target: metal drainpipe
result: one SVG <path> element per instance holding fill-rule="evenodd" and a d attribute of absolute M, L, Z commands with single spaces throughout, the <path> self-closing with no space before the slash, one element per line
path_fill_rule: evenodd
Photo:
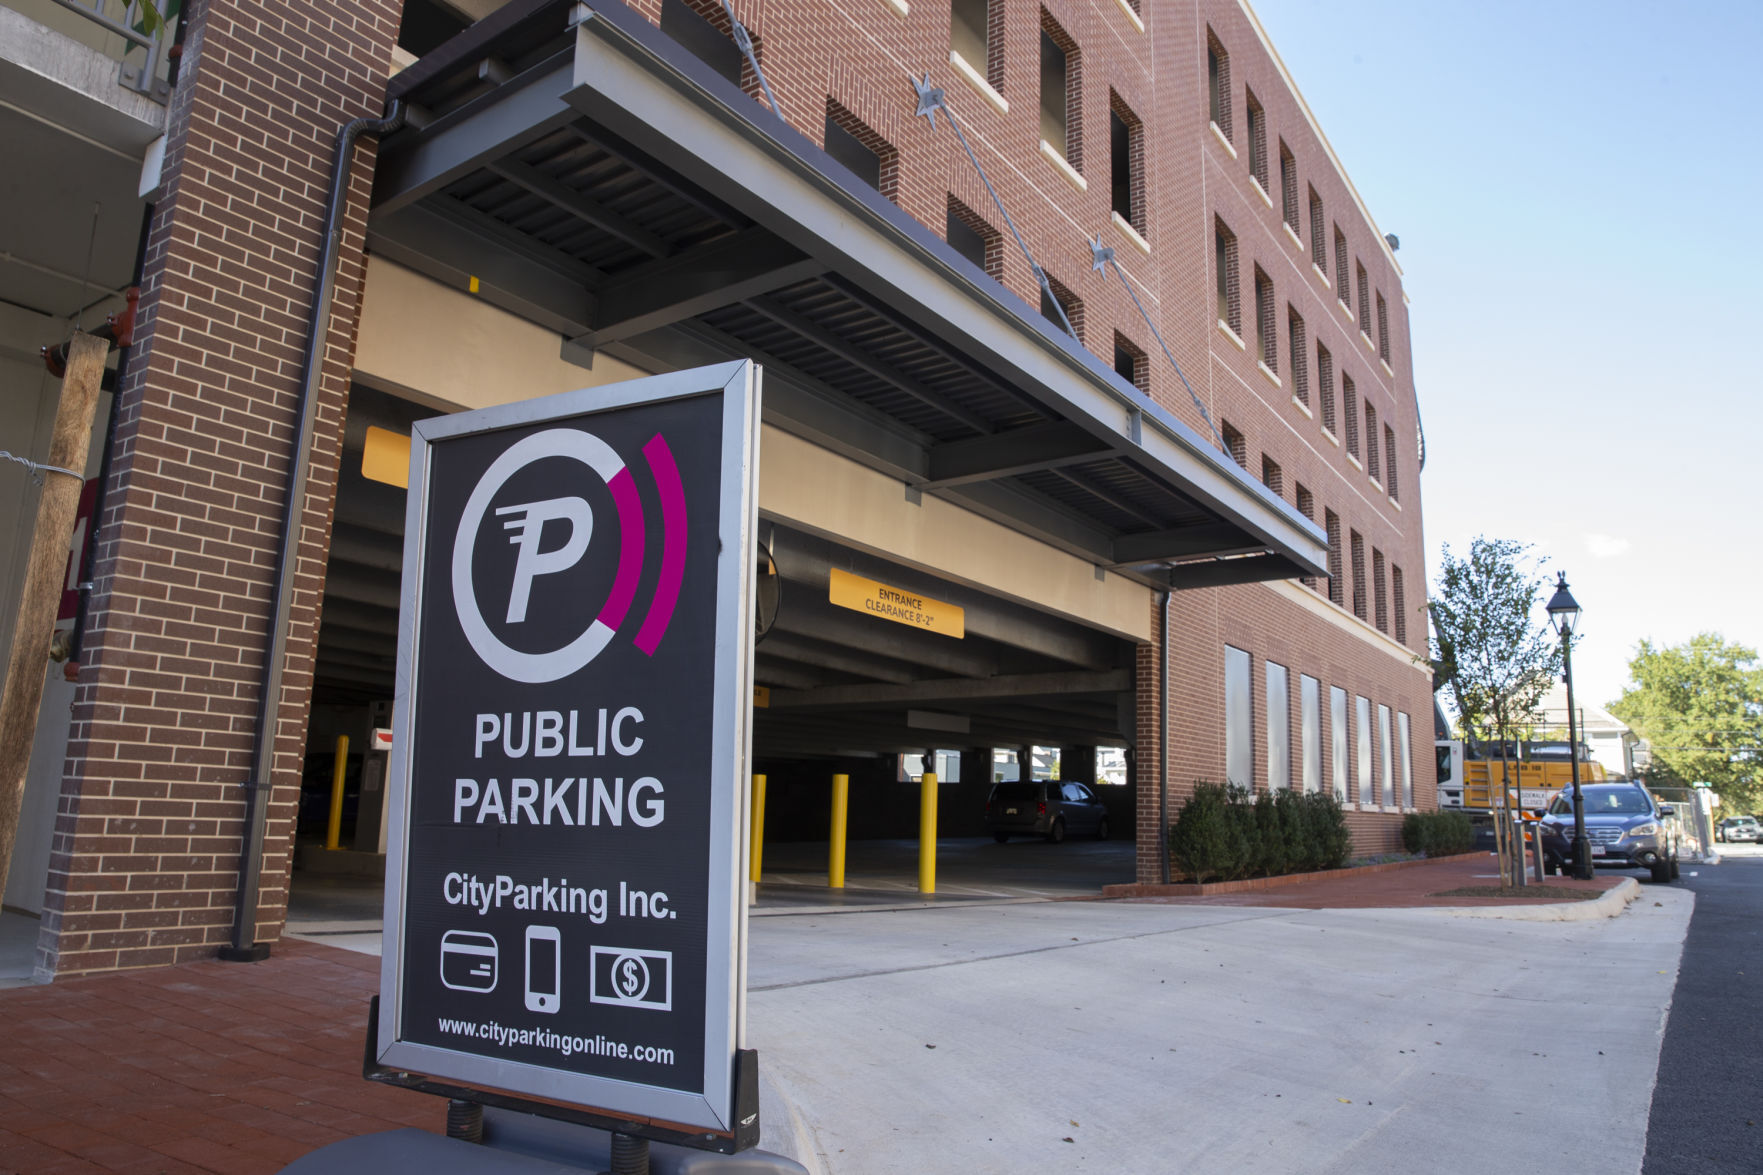
<path fill-rule="evenodd" d="M 269 944 L 255 941 L 267 809 L 266 794 L 270 788 L 299 539 L 299 521 L 303 506 L 316 418 L 316 403 L 335 284 L 335 273 L 356 140 L 366 132 L 380 137 L 402 127 L 406 109 L 399 99 L 384 119 L 359 118 L 343 125 L 339 130 L 306 355 L 297 411 L 297 426 L 282 520 L 275 595 L 256 724 L 251 778 L 244 780 L 246 817 L 231 944 L 218 952 L 221 959 L 238 962 L 257 962 L 269 956 Z"/>
<path fill-rule="evenodd" d="M 1167 808 L 1168 800 L 1167 779 L 1170 757 L 1168 749 L 1168 710 L 1169 607 L 1171 592 L 1167 587 L 1161 593 L 1161 619 L 1159 663 L 1159 798 L 1159 849 L 1161 880 L 1164 884 L 1170 883 Z"/>

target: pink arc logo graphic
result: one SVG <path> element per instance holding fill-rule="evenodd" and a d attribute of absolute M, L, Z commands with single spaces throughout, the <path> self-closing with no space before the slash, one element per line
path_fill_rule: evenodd
<path fill-rule="evenodd" d="M 635 598 L 647 547 L 641 503 L 631 469 L 605 441 L 579 429 L 553 428 L 524 438 L 502 453 L 481 476 L 462 513 L 454 545 L 451 572 L 455 608 L 466 638 L 484 663 L 507 679 L 533 684 L 555 682 L 583 668 L 602 652 L 627 617 Z M 483 620 L 471 574 L 477 537 L 495 495 L 515 473 L 536 461 L 553 457 L 572 459 L 590 468 L 605 482 L 617 510 L 620 542 L 619 562 L 607 600 L 586 630 L 562 647 L 541 653 L 523 653 L 503 643 Z M 516 567 L 505 617 L 506 623 L 523 623 L 533 579 L 574 568 L 588 549 L 593 527 L 591 511 L 583 498 L 571 496 L 496 508 L 495 512 L 516 551 Z M 665 438 L 658 432 L 642 449 L 660 498 L 662 549 L 659 583 L 632 643 L 646 655 L 654 656 L 673 616 L 683 581 L 686 552 L 686 501 L 679 470 Z M 567 522 L 570 534 L 562 546 L 546 552 L 539 547 L 546 521 Z"/>

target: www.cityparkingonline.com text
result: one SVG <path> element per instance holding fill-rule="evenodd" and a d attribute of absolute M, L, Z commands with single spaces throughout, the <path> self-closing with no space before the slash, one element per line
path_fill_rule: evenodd
<path fill-rule="evenodd" d="M 562 1034 L 543 1028 L 517 1028 L 490 1021 L 482 1022 L 440 1018 L 438 1024 L 440 1033 L 488 1041 L 500 1047 L 523 1045 L 548 1049 L 566 1056 L 582 1054 L 663 1065 L 674 1064 L 674 1050 L 608 1040 L 600 1035 L 585 1037 Z"/>

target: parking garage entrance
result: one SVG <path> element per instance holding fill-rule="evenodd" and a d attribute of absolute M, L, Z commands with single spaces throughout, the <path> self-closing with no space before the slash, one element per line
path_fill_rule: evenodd
<path fill-rule="evenodd" d="M 1087 893 L 1133 876 L 1135 639 L 807 531 L 787 516 L 809 488 L 820 502 L 850 493 L 793 484 L 791 455 L 784 445 L 762 492 L 753 734 L 755 851 L 765 892 L 801 897 L 832 887 L 836 796 L 843 792 L 845 891 L 918 892 L 925 794 L 934 797 L 939 894 L 954 896 Z M 298 821 L 295 883 L 296 920 L 320 920 L 333 903 L 341 921 L 360 921 L 383 869 L 385 800 L 406 494 L 402 482 L 410 427 L 438 410 L 358 383 L 348 408 Z M 994 783 L 1078 783 L 1092 792 L 1103 820 L 1087 822 L 1077 815 L 998 843 L 987 830 L 986 802 Z M 1057 599 L 1049 559 L 1000 575 Z M 991 524 L 969 520 L 968 553 Z M 918 513 L 922 507 L 895 500 L 894 513 Z"/>

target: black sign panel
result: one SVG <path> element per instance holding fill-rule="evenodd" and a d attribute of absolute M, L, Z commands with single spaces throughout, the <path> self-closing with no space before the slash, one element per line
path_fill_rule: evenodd
<path fill-rule="evenodd" d="M 752 517 L 751 440 L 757 413 L 756 374 L 739 363 L 425 422 L 415 437 L 394 765 L 394 838 L 389 861 L 382 1037 L 386 1064 L 602 1108 L 726 1130 L 740 941 L 739 788 L 750 666 L 744 560 Z"/>

